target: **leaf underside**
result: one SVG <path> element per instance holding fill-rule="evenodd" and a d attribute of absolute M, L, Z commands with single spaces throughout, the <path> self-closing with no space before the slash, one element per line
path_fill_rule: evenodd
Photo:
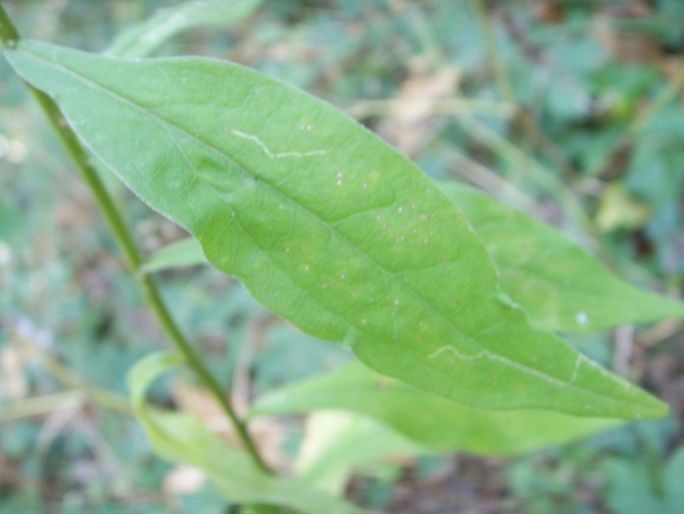
<path fill-rule="evenodd" d="M 668 410 L 663 403 L 599 367 L 550 332 L 530 327 L 524 312 L 501 296 L 494 266 L 486 250 L 456 207 L 415 165 L 338 110 L 287 85 L 240 66 L 199 57 L 131 61 L 100 57 L 37 42 L 24 41 L 6 55 L 14 67 L 28 82 L 52 95 L 85 145 L 151 207 L 188 229 L 200 242 L 206 256 L 215 267 L 242 280 L 256 300 L 317 338 L 346 343 L 365 364 L 380 372 L 461 403 L 488 409 L 539 408 L 587 416 L 634 418 L 661 417 Z"/>
<path fill-rule="evenodd" d="M 437 451 L 463 451 L 483 455 L 514 455 L 539 449 L 546 446 L 564 444 L 600 431 L 618 426 L 622 420 L 576 417 L 557 412 L 524 409 L 512 411 L 492 411 L 476 409 L 456 404 L 438 396 L 420 391 L 402 383 L 377 374 L 355 362 L 332 374 L 295 383 L 267 394 L 256 401 L 250 412 L 251 416 L 294 414 L 320 409 L 342 409 L 374 417 L 428 450 Z"/>

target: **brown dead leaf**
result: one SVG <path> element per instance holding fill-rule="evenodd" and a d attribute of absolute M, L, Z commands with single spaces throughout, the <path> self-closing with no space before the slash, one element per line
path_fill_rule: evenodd
<path fill-rule="evenodd" d="M 455 67 L 446 67 L 435 73 L 426 73 L 416 72 L 404 82 L 389 116 L 378 126 L 378 133 L 406 156 L 413 158 L 420 152 L 443 123 L 445 119 L 435 110 L 438 102 L 447 99 L 455 93 L 461 78 L 461 71 Z"/>
<path fill-rule="evenodd" d="M 240 447 L 239 441 L 229 420 L 218 403 L 208 391 L 183 381 L 178 381 L 173 385 L 172 395 L 175 402 L 180 410 L 192 413 L 203 419 L 211 431 L 236 447 Z M 276 470 L 283 471 L 289 470 L 290 466 L 289 458 L 281 449 L 286 433 L 286 428 L 284 423 L 275 418 L 259 418 L 249 423 L 249 432 L 263 459 Z M 239 413 L 246 412 L 246 405 L 234 396 L 233 400 L 235 409 Z"/>

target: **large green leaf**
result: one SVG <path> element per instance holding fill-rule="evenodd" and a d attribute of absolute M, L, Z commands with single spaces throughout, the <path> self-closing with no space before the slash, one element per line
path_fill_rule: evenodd
<path fill-rule="evenodd" d="M 376 418 L 427 449 L 445 451 L 461 450 L 483 455 L 508 455 L 521 453 L 553 445 L 563 444 L 599 431 L 617 426 L 621 420 L 577 417 L 557 412 L 532 410 L 494 411 L 475 409 L 450 402 L 441 397 L 414 389 L 402 383 L 377 374 L 356 363 L 331 374 L 293 384 L 262 396 L 252 407 L 251 416 L 294 414 L 319 409 L 344 409 Z"/>
<path fill-rule="evenodd" d="M 302 513 L 339 514 L 360 513 L 359 509 L 344 501 L 312 488 L 303 481 L 268 476 L 257 467 L 244 452 L 232 447 L 209 430 L 204 422 L 197 417 L 187 413 L 158 411 L 149 407 L 145 395 L 150 384 L 163 373 L 179 365 L 183 360 L 178 354 L 154 353 L 139 361 L 129 373 L 128 383 L 135 412 L 141 422 L 154 449 L 162 457 L 171 461 L 190 464 L 203 470 L 225 497 L 234 502 L 244 504 L 268 504 L 288 507 Z"/>
<path fill-rule="evenodd" d="M 606 269 L 597 258 L 593 257 L 560 231 L 509 207 L 476 190 L 453 183 L 441 183 L 440 187 L 466 215 L 490 252 L 500 271 L 501 288 L 526 310 L 532 322 L 549 329 L 570 332 L 582 332 L 604 329 L 630 323 L 643 323 L 674 316 L 684 316 L 684 303 L 641 290 L 622 280 Z"/>
<path fill-rule="evenodd" d="M 240 278 L 259 302 L 318 338 L 346 343 L 363 362 L 381 372 L 461 403 L 492 409 L 543 408 L 588 416 L 660 418 L 668 410 L 663 403 L 591 362 L 553 334 L 529 326 L 525 313 L 498 289 L 497 272 L 485 248 L 453 203 L 412 163 L 338 110 L 300 91 L 240 66 L 208 59 L 182 58 L 131 61 L 100 57 L 37 42 L 22 41 L 17 49 L 5 52 L 12 65 L 27 81 L 54 97 L 84 144 L 150 206 L 182 225 L 198 239 L 208 260 L 220 270 Z"/>
<path fill-rule="evenodd" d="M 120 34 L 104 52 L 107 55 L 123 57 L 144 57 L 150 54 L 163 43 L 175 35 L 192 27 L 216 25 L 226 25 L 237 22 L 247 17 L 261 4 L 263 0 L 200 0 L 182 3 L 175 7 L 161 10 L 155 15 L 141 24 L 132 26 Z"/>

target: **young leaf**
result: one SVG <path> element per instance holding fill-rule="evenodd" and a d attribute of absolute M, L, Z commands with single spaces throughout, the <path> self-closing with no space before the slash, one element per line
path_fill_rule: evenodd
<path fill-rule="evenodd" d="M 592 363 L 551 333 L 529 326 L 525 313 L 499 292 L 496 270 L 486 250 L 458 209 L 416 166 L 344 114 L 298 90 L 243 67 L 209 59 L 181 58 L 134 61 L 105 58 L 37 42 L 21 41 L 16 50 L 4 51 L 12 65 L 25 79 L 54 98 L 85 145 L 149 205 L 186 228 L 200 241 L 206 257 L 220 270 L 240 278 L 259 302 L 316 337 L 349 345 L 362 362 L 379 371 L 458 402 L 490 409 L 541 408 L 583 415 L 630 418 L 663 416 L 668 409 L 663 403 Z"/>
<path fill-rule="evenodd" d="M 553 330 L 569 332 L 582 332 L 605 329 L 629 323 L 644 323 L 675 316 L 684 316 L 684 305 L 680 302 L 636 288 L 608 271 L 597 258 L 593 257 L 558 230 L 508 207 L 480 192 L 454 183 L 441 183 L 440 187 L 464 213 L 489 250 L 500 271 L 501 288 L 517 303 L 525 309 L 534 324 Z"/>
<path fill-rule="evenodd" d="M 107 55 L 122 57 L 144 57 L 150 54 L 158 47 L 176 34 L 193 27 L 215 25 L 226 25 L 237 22 L 247 17 L 261 4 L 263 0 L 198 0 L 200 1 L 185 2 L 175 7 L 161 10 L 151 18 L 141 24 L 132 26 L 117 36 L 108 49 L 103 52 Z"/>
<path fill-rule="evenodd" d="M 483 455 L 509 455 L 522 453 L 548 446 L 562 444 L 616 426 L 622 422 L 612 419 L 574 417 L 559 412 L 527 410 L 505 411 L 492 411 L 475 409 L 453 403 L 435 395 L 419 391 L 404 384 L 377 374 L 356 363 L 331 374 L 299 382 L 269 393 L 259 399 L 252 407 L 250 416 L 294 414 L 318 409 L 342 409 L 374 417 L 427 449 L 445 451 L 460 450 Z"/>
<path fill-rule="evenodd" d="M 150 385 L 157 377 L 182 363 L 182 357 L 176 354 L 164 353 L 154 353 L 140 360 L 129 373 L 128 384 L 135 413 L 141 422 L 154 449 L 161 457 L 174 462 L 186 463 L 202 469 L 221 493 L 229 500 L 241 504 L 267 504 L 291 508 L 298 512 L 326 514 L 335 513 L 344 514 L 361 513 L 359 509 L 344 501 L 312 488 L 302 481 L 268 476 L 255 466 L 245 453 L 232 447 L 211 432 L 199 418 L 187 413 L 165 412 L 149 408 L 145 395 Z"/>
<path fill-rule="evenodd" d="M 152 254 L 146 261 L 142 267 L 143 273 L 150 273 L 180 267 L 206 263 L 206 259 L 198 242 L 193 237 L 189 237 L 174 242 L 161 248 Z"/>

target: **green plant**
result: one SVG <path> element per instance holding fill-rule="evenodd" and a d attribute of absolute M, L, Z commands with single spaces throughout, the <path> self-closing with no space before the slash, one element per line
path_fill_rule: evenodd
<path fill-rule="evenodd" d="M 480 453 L 514 453 L 568 440 L 631 419 L 660 417 L 667 411 L 661 402 L 599 367 L 556 336 L 553 331 L 580 332 L 683 314 L 680 303 L 638 290 L 621 281 L 558 232 L 455 184 L 434 185 L 418 168 L 344 115 L 299 91 L 238 66 L 203 59 L 125 60 L 102 58 L 36 42 L 21 42 L 2 10 L 3 39 L 7 60 L 30 85 L 96 196 L 147 299 L 182 356 L 153 354 L 138 365 L 129 375 L 134 408 L 158 453 L 171 460 L 188 462 L 204 469 L 228 498 L 239 503 L 281 505 L 304 512 L 348 512 L 355 508 L 308 485 L 317 478 L 311 470 L 295 481 L 270 476 L 246 430 L 200 356 L 182 335 L 160 298 L 150 272 L 153 260 L 145 265 L 92 162 L 100 163 L 115 172 L 144 201 L 188 230 L 199 242 L 201 254 L 191 241 L 181 253 L 192 263 L 203 255 L 220 270 L 238 276 L 264 305 L 314 336 L 348 345 L 363 363 L 394 381 L 359 367 L 261 399 L 251 416 L 338 407 L 383 421 L 374 428 L 382 441 L 395 434 L 383 453 L 462 450 Z M 245 453 L 226 446 L 195 419 L 183 414 L 158 412 L 147 405 L 144 394 L 151 379 L 183 361 L 191 367 L 222 404 L 240 436 Z"/>

